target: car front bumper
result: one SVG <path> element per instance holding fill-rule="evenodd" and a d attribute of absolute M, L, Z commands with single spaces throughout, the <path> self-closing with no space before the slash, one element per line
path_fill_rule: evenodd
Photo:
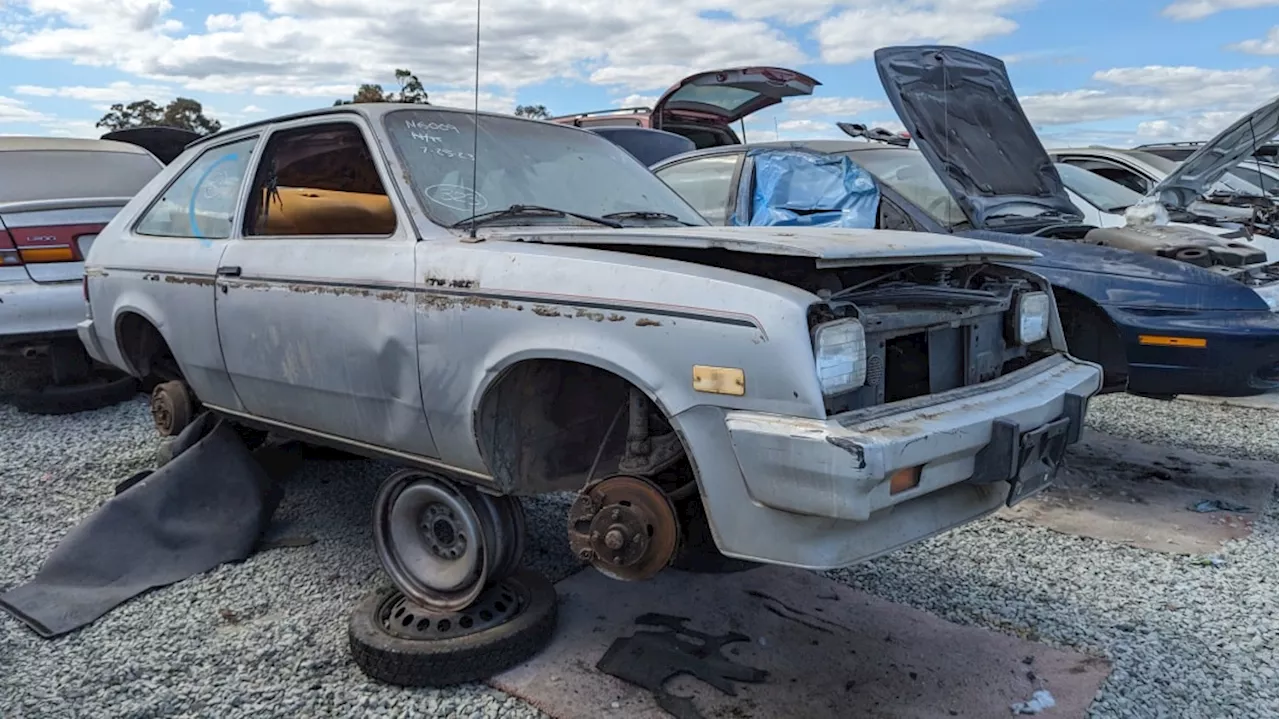
<path fill-rule="evenodd" d="M 0 346 L 10 347 L 42 344 L 54 339 L 75 337 L 77 323 L 87 315 L 81 282 L 35 282 L 29 279 L 19 279 L 14 281 L 0 281 Z"/>
<path fill-rule="evenodd" d="M 839 568 L 892 551 L 980 517 L 1041 490 L 1051 482 L 1067 445 L 1078 440 L 1088 399 L 1101 388 L 1101 371 L 1098 366 L 1059 354 L 984 384 L 816 420 L 741 411 L 694 409 L 677 415 L 676 423 L 691 448 L 707 513 L 718 548 L 727 556 L 812 569 Z M 894 474 L 918 471 L 918 483 L 904 490 L 891 492 Z"/>

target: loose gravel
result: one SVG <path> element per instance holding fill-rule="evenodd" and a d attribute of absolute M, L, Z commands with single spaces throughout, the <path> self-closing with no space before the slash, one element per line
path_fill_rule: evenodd
<path fill-rule="evenodd" d="M 42 640 L 6 615 L 0 616 L 0 717 L 315 717 L 338 716 L 541 717 L 536 709 L 480 684 L 440 690 L 409 690 L 378 685 L 361 675 L 346 650 L 345 617 L 358 599 L 387 582 L 373 553 L 369 512 L 375 489 L 392 468 L 377 462 L 311 460 L 287 482 L 285 500 L 276 514 L 277 532 L 314 537 L 318 542 L 306 547 L 271 550 L 129 601 L 86 629 L 53 641 Z M 1223 550 L 1224 566 L 1202 566 L 1193 559 L 1136 550 L 992 518 L 858 567 L 828 574 L 852 586 L 962 623 L 984 626 L 1095 654 L 1113 661 L 1114 669 L 1093 706 L 1094 717 L 1237 717 L 1277 715 L 1277 509 L 1273 498 L 1251 536 Z M 66 531 L 110 496 L 114 482 L 152 464 L 158 442 L 142 399 L 95 412 L 59 417 L 33 417 L 0 405 L 0 591 L 29 579 Z M 1110 397 L 1094 401 L 1089 420 L 1096 428 L 1125 436 L 1237 457 L 1276 460 L 1276 420 L 1272 412 Z M 559 580 L 579 568 L 565 545 L 563 522 L 569 499 L 562 495 L 525 501 L 531 532 L 525 563 Z"/>

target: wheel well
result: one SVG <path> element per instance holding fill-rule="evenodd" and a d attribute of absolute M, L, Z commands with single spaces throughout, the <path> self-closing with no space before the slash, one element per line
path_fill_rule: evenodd
<path fill-rule="evenodd" d="M 1113 321 L 1094 302 L 1082 295 L 1071 290 L 1055 286 L 1053 290 L 1069 352 L 1075 357 L 1100 364 L 1104 373 L 1103 389 L 1123 388 L 1127 384 L 1128 364 L 1122 337 Z"/>
<path fill-rule="evenodd" d="M 477 425 L 478 446 L 491 474 L 503 490 L 517 495 L 581 489 L 590 478 L 616 473 L 627 450 L 628 404 L 634 386 L 622 377 L 590 365 L 564 360 L 541 359 L 521 361 L 505 371 L 486 391 L 478 408 Z M 657 416 L 662 414 L 650 399 L 642 400 Z"/>
<path fill-rule="evenodd" d="M 121 315 L 117 320 L 116 335 L 122 356 L 134 375 L 142 379 L 153 378 L 162 381 L 182 379 L 182 373 L 167 343 L 157 328 L 147 319 L 136 313 L 129 312 Z"/>

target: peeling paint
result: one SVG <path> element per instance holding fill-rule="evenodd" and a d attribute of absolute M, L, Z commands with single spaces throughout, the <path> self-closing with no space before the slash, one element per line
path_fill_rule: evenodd
<path fill-rule="evenodd" d="M 562 316 L 560 312 L 552 307 L 542 305 L 538 305 L 533 308 L 533 312 L 539 316 L 548 317 L 558 317 Z"/>
<path fill-rule="evenodd" d="M 587 318 L 597 322 L 601 322 L 606 318 L 602 312 L 594 311 L 583 308 L 578 308 L 575 313 L 575 317 Z"/>
<path fill-rule="evenodd" d="M 150 273 L 141 275 L 144 281 L 155 282 L 159 282 L 160 278 L 159 274 Z"/>
<path fill-rule="evenodd" d="M 636 320 L 635 325 L 639 327 L 657 327 L 663 324 L 659 321 L 643 317 Z"/>
<path fill-rule="evenodd" d="M 611 322 L 617 322 L 622 321 L 626 319 L 624 315 L 619 314 L 615 313 L 611 313 L 607 319 Z"/>
<path fill-rule="evenodd" d="M 214 286 L 215 280 L 209 277 L 202 277 L 175 275 L 165 275 L 163 278 L 165 283 L 172 284 L 176 284 L 200 286 Z"/>

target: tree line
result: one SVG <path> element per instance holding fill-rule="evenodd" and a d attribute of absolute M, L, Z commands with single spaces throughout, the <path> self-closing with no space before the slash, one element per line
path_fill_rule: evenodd
<path fill-rule="evenodd" d="M 155 126 L 174 127 L 201 134 L 215 133 L 222 128 L 222 122 L 206 115 L 200 102 L 191 98 L 178 97 L 164 106 L 150 99 L 113 104 L 97 123 L 95 127 L 113 131 L 141 127 Z M 333 106 L 362 103 L 391 102 L 430 105 L 429 96 L 418 77 L 408 69 L 395 69 L 395 75 L 399 88 L 387 92 L 382 85 L 370 83 L 361 84 L 349 99 L 334 100 Z M 518 116 L 539 119 L 549 118 L 550 114 L 544 105 L 518 105 L 513 112 Z"/>

